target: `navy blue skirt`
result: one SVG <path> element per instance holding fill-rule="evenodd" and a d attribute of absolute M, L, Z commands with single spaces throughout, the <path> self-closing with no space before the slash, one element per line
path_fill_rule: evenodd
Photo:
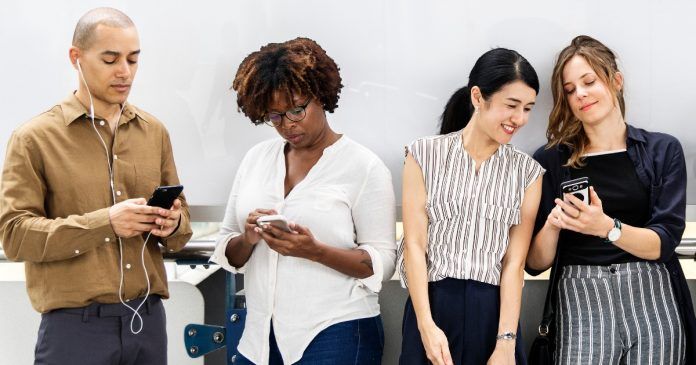
<path fill-rule="evenodd" d="M 495 348 L 499 321 L 500 299 L 500 287 L 478 281 L 447 278 L 436 282 L 429 282 L 428 287 L 429 298 L 433 319 L 436 324 L 447 336 L 453 361 L 457 365 L 485 365 Z M 399 364 L 404 365 L 412 365 L 429 364 L 421 339 L 413 306 L 409 296 L 405 306 L 402 330 L 402 346 Z M 517 365 L 527 365 L 526 356 L 518 325 L 515 357 Z"/>

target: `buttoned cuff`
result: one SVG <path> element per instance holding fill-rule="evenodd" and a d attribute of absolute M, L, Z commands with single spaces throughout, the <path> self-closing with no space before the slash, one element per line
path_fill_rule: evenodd
<path fill-rule="evenodd" d="M 96 211 L 91 212 L 84 214 L 87 219 L 89 229 L 94 231 L 97 236 L 103 239 L 99 242 L 106 243 L 116 241 L 117 237 L 111 225 L 109 212 L 109 208 L 103 208 Z"/>
<path fill-rule="evenodd" d="M 108 243 L 115 242 L 117 238 L 110 223 L 109 208 L 102 208 L 102 209 L 84 214 L 90 234 L 91 239 L 78 239 L 73 241 L 74 245 L 69 245 L 71 252 L 63 254 L 68 257 L 73 256 L 78 256 L 92 249 Z M 50 260 L 55 258 L 48 256 L 44 258 Z"/>

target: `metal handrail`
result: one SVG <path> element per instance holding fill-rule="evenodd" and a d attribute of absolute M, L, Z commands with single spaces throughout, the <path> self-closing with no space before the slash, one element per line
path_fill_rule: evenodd
<path fill-rule="evenodd" d="M 186 261 L 207 261 L 211 256 L 215 249 L 215 239 L 208 239 L 202 238 L 189 241 L 183 249 L 177 252 L 167 252 L 165 248 L 162 248 L 162 253 L 166 261 L 177 261 L 181 260 Z M 696 254 L 696 238 L 684 238 L 676 249 L 676 251 L 680 258 L 695 258 Z M 0 263 L 4 261 L 8 261 L 2 249 L 0 247 Z"/>
<path fill-rule="evenodd" d="M 684 238 L 676 249 L 675 251 L 680 258 L 696 258 L 696 238 Z"/>
<path fill-rule="evenodd" d="M 177 252 L 169 252 L 163 247 L 160 248 L 166 261 L 188 260 L 192 261 L 201 260 L 208 260 L 214 251 L 215 247 L 215 240 L 211 239 L 198 239 L 189 241 L 183 249 Z M 6 256 L 3 249 L 0 247 L 0 263 L 9 261 Z"/>

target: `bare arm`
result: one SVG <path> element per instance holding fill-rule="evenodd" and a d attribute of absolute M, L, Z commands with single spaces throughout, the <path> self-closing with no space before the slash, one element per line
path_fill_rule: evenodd
<path fill-rule="evenodd" d="M 225 255 L 229 263 L 236 268 L 242 267 L 249 259 L 255 246 L 260 240 L 262 231 L 256 224 L 256 220 L 263 215 L 273 215 L 278 213 L 272 209 L 257 209 L 251 212 L 250 212 L 245 223 L 243 233 L 232 238 L 227 242 L 225 250 Z"/>
<path fill-rule="evenodd" d="M 521 223 L 510 228 L 510 241 L 503 259 L 500 287 L 500 312 L 498 333 L 511 332 L 516 333 L 518 327 L 524 276 L 525 259 L 528 251 L 541 194 L 541 185 L 542 177 L 539 177 L 526 189 L 521 208 Z M 496 347 L 489 363 L 507 363 L 503 360 L 514 359 L 515 341 L 501 340 L 496 343 Z"/>
<path fill-rule="evenodd" d="M 234 237 L 228 241 L 225 251 L 225 255 L 227 258 L 229 263 L 236 268 L 242 267 L 249 259 L 252 253 L 255 246 L 244 239 L 244 235 L 241 235 Z"/>
<path fill-rule="evenodd" d="M 435 364 L 452 364 L 447 338 L 437 326 L 433 320 L 429 303 L 426 256 L 428 220 L 426 209 L 427 193 L 421 168 L 410 153 L 406 157 L 403 176 L 403 187 L 402 194 L 404 234 L 404 258 L 409 294 L 412 301 L 423 343 L 429 360 Z"/>
<path fill-rule="evenodd" d="M 528 266 L 533 269 L 542 271 L 550 268 L 555 258 L 559 236 L 561 230 L 558 218 L 558 214 L 563 214 L 555 207 L 548 216 L 546 222 L 540 231 L 533 237 L 526 261 Z"/>

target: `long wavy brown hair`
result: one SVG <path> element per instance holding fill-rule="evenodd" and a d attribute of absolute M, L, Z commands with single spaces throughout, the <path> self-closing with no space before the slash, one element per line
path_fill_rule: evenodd
<path fill-rule="evenodd" d="M 565 145 L 570 149 L 571 155 L 565 166 L 577 168 L 584 165 L 582 158 L 589 143 L 589 140 L 585 132 L 581 121 L 575 117 L 568 103 L 568 99 L 563 86 L 563 70 L 568 61 L 577 55 L 583 57 L 604 84 L 609 88 L 620 108 L 623 117 L 625 114 L 625 103 L 622 89 L 617 91 L 613 86 L 616 75 L 619 71 L 614 52 L 602 43 L 592 37 L 581 35 L 574 38 L 569 45 L 560 52 L 554 67 L 551 80 L 551 87 L 553 98 L 553 107 L 549 117 L 549 122 L 546 134 L 548 141 L 547 148 L 560 145 Z"/>

